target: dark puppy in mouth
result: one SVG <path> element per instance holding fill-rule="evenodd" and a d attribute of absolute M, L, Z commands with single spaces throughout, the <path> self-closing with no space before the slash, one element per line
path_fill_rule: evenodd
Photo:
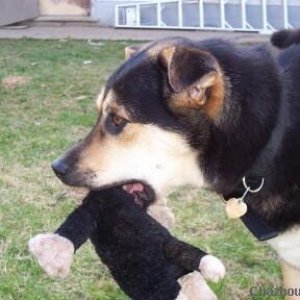
<path fill-rule="evenodd" d="M 129 185 L 125 188 L 119 187 L 90 192 L 79 207 L 74 210 L 57 230 L 55 234 L 44 234 L 38 235 L 30 240 L 29 245 L 30 250 L 35 256 L 40 264 L 50 276 L 64 276 L 68 274 L 74 251 L 90 238 L 101 260 L 109 269 L 115 280 L 130 298 L 137 300 L 217 300 L 214 294 L 208 287 L 199 272 L 207 279 L 216 280 L 223 278 L 225 271 L 223 264 L 215 257 L 199 249 L 177 239 L 170 234 L 168 230 L 146 213 L 147 208 L 154 202 L 154 198 L 144 192 L 141 186 L 139 191 L 134 185 Z"/>

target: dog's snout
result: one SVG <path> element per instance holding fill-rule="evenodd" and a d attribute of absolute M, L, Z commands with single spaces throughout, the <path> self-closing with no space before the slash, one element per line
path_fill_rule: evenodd
<path fill-rule="evenodd" d="M 62 177 L 64 177 L 68 172 L 69 168 L 69 164 L 63 159 L 58 159 L 54 161 L 51 166 L 56 175 L 61 178 Z"/>

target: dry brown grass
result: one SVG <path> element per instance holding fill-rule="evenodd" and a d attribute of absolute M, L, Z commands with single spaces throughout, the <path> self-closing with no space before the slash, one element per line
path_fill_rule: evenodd
<path fill-rule="evenodd" d="M 30 82 L 31 78 L 30 77 L 20 76 L 8 76 L 2 79 L 2 84 L 5 89 L 10 90 L 16 89 L 18 87 L 26 85 Z"/>

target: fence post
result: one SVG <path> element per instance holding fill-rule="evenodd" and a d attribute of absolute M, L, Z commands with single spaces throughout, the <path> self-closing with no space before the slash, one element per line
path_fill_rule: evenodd
<path fill-rule="evenodd" d="M 262 0 L 262 15 L 263 21 L 262 19 L 263 23 L 263 31 L 267 32 L 268 30 L 268 26 L 267 11 L 267 2 L 266 0 Z"/>
<path fill-rule="evenodd" d="M 199 24 L 200 28 L 204 28 L 204 5 L 203 0 L 199 0 L 199 17 L 200 19 Z"/>
<path fill-rule="evenodd" d="M 284 24 L 284 28 L 287 29 L 294 28 L 290 25 L 289 20 L 288 5 L 288 1 L 286 0 L 282 0 L 283 10 Z"/>
<path fill-rule="evenodd" d="M 220 0 L 220 11 L 221 23 L 221 27 L 222 29 L 226 29 L 226 25 L 224 24 L 226 24 L 225 15 L 225 2 L 224 0 Z"/>
<path fill-rule="evenodd" d="M 241 0 L 241 11 L 242 23 L 242 27 L 243 29 L 247 29 L 247 21 L 246 6 L 246 0 Z"/>
<path fill-rule="evenodd" d="M 183 26 L 183 17 L 182 4 L 182 0 L 179 0 L 178 3 L 178 24 L 181 29 Z"/>
<path fill-rule="evenodd" d="M 140 6 L 137 2 L 136 7 L 136 17 L 137 19 L 136 26 L 140 26 Z"/>
<path fill-rule="evenodd" d="M 115 25 L 117 26 L 121 25 L 119 23 L 119 6 L 117 5 L 115 5 Z"/>
<path fill-rule="evenodd" d="M 161 3 L 159 0 L 157 3 L 157 26 L 160 27 L 162 22 L 161 21 Z"/>

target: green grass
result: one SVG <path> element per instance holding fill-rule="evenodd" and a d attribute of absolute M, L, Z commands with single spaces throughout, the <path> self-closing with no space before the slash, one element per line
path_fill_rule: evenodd
<path fill-rule="evenodd" d="M 70 276 L 65 279 L 52 279 L 47 277 L 28 253 L 27 246 L 28 239 L 37 233 L 53 231 L 76 206 L 80 198 L 74 191 L 62 185 L 50 170 L 50 163 L 73 143 L 86 134 L 95 120 L 96 114 L 94 99 L 108 75 L 121 63 L 126 42 L 103 42 L 102 46 L 91 46 L 87 42 L 67 41 L 0 40 L 0 299 L 52 299 L 84 299 L 123 300 L 128 299 L 112 280 L 107 270 L 98 259 L 89 243 L 85 245 L 77 252 Z M 220 283 L 211 285 L 221 300 L 259 299 L 270 299 L 262 296 L 250 297 L 249 291 L 252 286 L 262 285 L 269 286 L 280 286 L 280 275 L 279 268 L 275 255 L 265 244 L 257 243 L 247 230 L 237 221 L 229 221 L 225 216 L 222 201 L 208 192 L 188 189 L 181 189 L 171 195 L 169 203 L 176 213 L 177 223 L 174 234 L 180 238 L 215 254 L 223 260 L 227 268 L 227 277 Z M 2 79 L 12 75 L 24 76 L 30 80 L 27 84 L 8 91 L 1 83 Z M 85 64 L 89 59 L 92 64 Z M 271 297 L 275 300 L 283 298 Z"/>

